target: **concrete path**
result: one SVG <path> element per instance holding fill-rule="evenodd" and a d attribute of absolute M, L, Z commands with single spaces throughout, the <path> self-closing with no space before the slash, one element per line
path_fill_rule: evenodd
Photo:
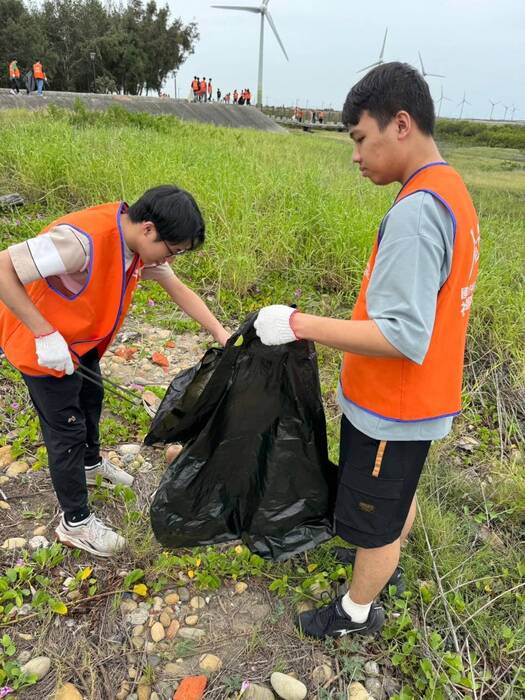
<path fill-rule="evenodd" d="M 15 109 L 20 108 L 34 110 L 45 108 L 49 104 L 68 109 L 73 107 L 75 100 L 79 99 L 91 110 L 102 111 L 113 105 L 118 105 L 130 112 L 144 112 L 154 114 L 164 114 L 176 116 L 183 120 L 200 122 L 235 128 L 247 128 L 275 132 L 284 132 L 284 129 L 253 106 L 239 106 L 231 104 L 203 103 L 192 103 L 185 100 L 175 100 L 170 98 L 144 97 L 124 95 L 104 95 L 80 93 L 45 91 L 43 97 L 38 97 L 35 92 L 28 96 L 24 91 L 17 95 L 11 95 L 8 89 L 0 89 L 0 109 Z"/>

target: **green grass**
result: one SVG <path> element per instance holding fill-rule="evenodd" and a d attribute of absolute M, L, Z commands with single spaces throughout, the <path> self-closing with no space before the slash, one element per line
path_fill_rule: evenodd
<path fill-rule="evenodd" d="M 176 272 L 203 296 L 221 319 L 233 326 L 248 312 L 268 303 L 298 303 L 304 311 L 348 317 L 379 222 L 395 195 L 396 187 L 377 189 L 351 168 L 351 145 L 347 136 L 336 134 L 264 134 L 183 123 L 171 118 L 134 115 L 115 110 L 100 115 L 55 110 L 51 113 L 0 112 L 0 190 L 21 192 L 30 206 L 2 217 L 3 247 L 37 233 L 47 222 L 69 210 L 121 198 L 131 202 L 150 186 L 172 181 L 193 192 L 208 221 L 205 249 L 176 261 Z M 524 152 L 507 148 L 451 146 L 445 141 L 442 154 L 464 175 L 481 218 L 482 257 L 469 334 L 465 388 L 465 410 L 452 435 L 435 446 L 420 488 L 423 520 L 418 519 L 404 557 L 413 596 L 403 603 L 413 617 L 401 616 L 383 641 L 380 652 L 395 657 L 408 686 L 419 689 L 401 697 L 444 697 L 429 684 L 425 659 L 430 658 L 435 678 L 441 665 L 456 663 L 445 654 L 454 652 L 446 611 L 455 625 L 464 671 L 482 685 L 477 697 L 519 697 L 517 670 L 525 649 L 522 582 L 525 571 L 519 544 L 525 509 L 523 425 L 525 310 L 525 183 Z M 137 292 L 133 313 L 159 325 L 188 327 L 151 282 Z M 322 389 L 327 405 L 331 456 L 336 458 L 338 425 L 333 396 L 340 356 L 336 351 L 319 348 Z M 478 441 L 472 453 L 458 450 L 458 434 L 468 434 Z M 144 431 L 140 418 L 122 413 L 129 430 Z M 8 410 L 9 426 L 26 430 L 26 442 L 34 436 L 34 426 L 18 425 Z M 322 547 L 316 555 L 320 566 L 331 566 Z M 443 649 L 431 634 L 437 630 L 447 639 Z M 13 386 L 6 395 L 10 401 L 22 400 Z M 444 597 L 437 590 L 437 575 L 442 581 Z M 466 647 L 465 619 L 470 647 Z M 107 424 L 108 435 L 116 426 Z"/>

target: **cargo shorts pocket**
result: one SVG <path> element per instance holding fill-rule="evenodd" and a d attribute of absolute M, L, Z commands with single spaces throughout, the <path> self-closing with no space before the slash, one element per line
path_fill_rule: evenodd
<path fill-rule="evenodd" d="M 397 513 L 403 485 L 403 479 L 391 479 L 380 477 L 375 477 L 347 467 L 341 476 L 337 493 L 335 513 L 336 519 L 343 523 L 348 527 L 367 534 L 379 535 L 388 533 L 389 528 Z"/>

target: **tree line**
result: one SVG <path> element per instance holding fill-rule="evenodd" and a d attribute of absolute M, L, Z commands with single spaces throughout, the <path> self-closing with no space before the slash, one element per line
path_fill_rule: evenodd
<path fill-rule="evenodd" d="M 9 60 L 16 59 L 23 77 L 37 59 L 43 63 L 50 89 L 64 91 L 118 93 L 137 95 L 150 91 L 159 92 L 169 73 L 176 70 L 192 52 L 199 36 L 195 23 L 184 24 L 180 18 L 171 19 L 168 6 L 158 7 L 155 1 L 130 0 L 127 5 L 116 5 L 98 0 L 46 0 L 38 5 L 17 0 L 0 0 L 0 84 L 7 86 Z"/>

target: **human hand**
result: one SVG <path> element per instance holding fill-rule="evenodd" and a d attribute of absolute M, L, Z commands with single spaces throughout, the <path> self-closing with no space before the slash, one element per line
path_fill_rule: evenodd
<path fill-rule="evenodd" d="M 38 363 L 41 367 L 64 372 L 70 376 L 74 371 L 74 366 L 68 346 L 64 338 L 57 330 L 46 335 L 35 337 L 35 346 Z"/>
<path fill-rule="evenodd" d="M 258 336 L 263 344 L 268 345 L 278 345 L 287 343 L 298 340 L 291 326 L 290 321 L 292 316 L 297 310 L 292 307 L 284 305 L 272 305 L 262 308 L 259 312 L 258 316 L 254 323 L 254 327 Z"/>
<path fill-rule="evenodd" d="M 231 333 L 224 328 L 220 328 L 222 329 L 214 336 L 216 341 L 222 346 L 224 347 L 231 336 Z"/>

